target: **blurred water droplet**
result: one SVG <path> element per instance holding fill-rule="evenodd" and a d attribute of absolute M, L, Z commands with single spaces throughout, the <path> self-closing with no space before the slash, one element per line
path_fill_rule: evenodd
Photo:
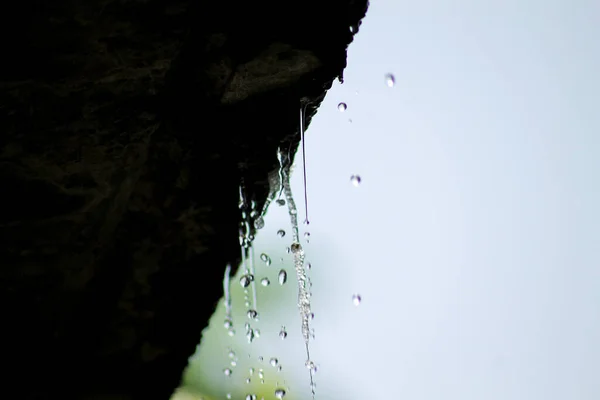
<path fill-rule="evenodd" d="M 389 73 L 385 75 L 385 81 L 387 86 L 390 87 L 394 87 L 395 83 L 395 78 L 393 74 Z"/>
<path fill-rule="evenodd" d="M 267 254 L 263 253 L 262 253 L 260 257 L 263 262 L 268 266 L 270 265 L 272 261 L 270 257 Z"/>
<path fill-rule="evenodd" d="M 227 393 L 226 396 L 226 397 L 228 400 L 232 399 L 232 394 L 231 393 Z"/>
<path fill-rule="evenodd" d="M 345 112 L 347 109 L 347 104 L 343 102 L 340 102 L 337 107 L 340 112 Z"/>
<path fill-rule="evenodd" d="M 245 400 L 256 400 L 257 396 L 254 394 L 247 394 L 245 398 Z"/>
<path fill-rule="evenodd" d="M 286 204 L 284 199 L 279 199 L 275 201 L 277 202 L 276 203 L 280 206 L 284 206 Z"/>
<path fill-rule="evenodd" d="M 310 262 L 306 264 L 306 268 L 307 270 L 311 270 L 312 269 L 312 265 Z"/>
<path fill-rule="evenodd" d="M 287 336 L 287 332 L 284 325 L 283 327 L 282 325 L 280 332 L 279 331 L 279 336 L 282 340 L 286 338 Z"/>
<path fill-rule="evenodd" d="M 254 279 L 254 276 L 250 274 L 244 274 L 240 279 L 240 284 L 243 288 L 247 288 Z"/>
<path fill-rule="evenodd" d="M 254 331 L 255 335 L 257 338 L 260 337 L 261 331 L 259 329 L 255 329 Z"/>
<path fill-rule="evenodd" d="M 251 378 L 247 378 L 245 382 L 248 384 L 252 383 L 251 382 Z"/>
<path fill-rule="evenodd" d="M 245 306 L 246 307 L 250 307 L 250 302 L 247 298 L 244 304 Z"/>
<path fill-rule="evenodd" d="M 250 369 L 249 367 L 249 374 L 252 375 L 254 374 L 255 370 L 255 369 L 251 367 Z"/>
<path fill-rule="evenodd" d="M 352 175 L 350 179 L 352 184 L 356 187 L 358 187 L 360 185 L 361 181 L 361 177 L 358 175 Z"/>
<path fill-rule="evenodd" d="M 273 357 L 274 358 L 271 358 L 269 362 L 270 362 L 270 365 L 274 367 L 278 365 L 279 362 L 277 358 Z"/>
<path fill-rule="evenodd" d="M 232 370 L 229 368 L 225 368 L 223 371 L 224 375 L 229 376 L 232 374 Z"/>
<path fill-rule="evenodd" d="M 285 231 L 282 229 L 281 229 L 277 231 L 277 235 L 280 237 L 284 237 L 285 235 Z"/>
<path fill-rule="evenodd" d="M 265 225 L 264 220 L 262 217 L 258 217 L 254 222 L 254 225 L 256 229 L 262 229 L 264 226 Z"/>
<path fill-rule="evenodd" d="M 310 232 L 306 232 L 305 231 L 304 236 L 307 241 L 310 239 L 310 234 L 311 236 Z"/>
<path fill-rule="evenodd" d="M 358 306 L 361 302 L 361 296 L 358 294 L 354 294 L 352 297 L 353 304 L 356 306 Z"/>
<path fill-rule="evenodd" d="M 290 247 L 286 247 L 286 253 L 289 254 L 291 253 L 291 248 Z"/>
<path fill-rule="evenodd" d="M 263 356 L 259 356 L 258 358 L 260 362 L 261 360 L 261 363 L 264 359 Z M 260 369 L 259 371 L 261 371 Z"/>
<path fill-rule="evenodd" d="M 263 369 L 259 369 L 258 374 L 258 375 L 260 379 L 264 379 L 264 373 Z"/>
<path fill-rule="evenodd" d="M 233 336 L 235 335 L 235 330 L 233 329 L 229 329 L 228 331 L 228 335 L 232 337 Z"/>
<path fill-rule="evenodd" d="M 270 280 L 266 277 L 261 280 L 261 282 L 262 286 L 266 286 L 265 287 L 270 285 Z"/>
<path fill-rule="evenodd" d="M 280 400 L 284 398 L 286 394 L 286 391 L 283 389 L 280 388 L 275 390 L 275 397 Z"/>
<path fill-rule="evenodd" d="M 232 349 L 228 354 L 229 358 L 233 358 L 232 359 L 236 357 L 236 355 L 234 351 Z"/>
<path fill-rule="evenodd" d="M 287 272 L 283 269 L 281 269 L 278 275 L 278 280 L 280 285 L 284 285 L 286 283 L 287 279 Z"/>
<path fill-rule="evenodd" d="M 258 312 L 255 310 L 253 309 L 251 309 L 247 311 L 247 317 L 250 319 L 257 319 L 258 315 Z"/>
<path fill-rule="evenodd" d="M 233 324 L 232 320 L 228 318 L 227 317 L 224 321 L 224 327 L 227 329 L 231 328 Z"/>
<path fill-rule="evenodd" d="M 277 371 L 280 372 L 282 371 L 282 367 L 280 364 L 277 368 Z"/>
<path fill-rule="evenodd" d="M 230 365 L 234 367 L 237 366 L 237 362 L 234 360 L 233 359 L 230 363 Z"/>

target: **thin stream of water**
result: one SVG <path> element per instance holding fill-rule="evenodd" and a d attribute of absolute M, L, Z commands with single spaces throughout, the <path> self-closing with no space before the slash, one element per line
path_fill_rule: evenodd
<path fill-rule="evenodd" d="M 300 106 L 300 119 L 299 123 L 301 139 L 302 150 L 303 172 L 304 199 L 305 201 L 305 218 L 304 223 L 308 225 L 309 223 L 308 207 L 307 190 L 307 185 L 306 162 L 305 139 L 305 134 L 304 130 L 305 126 L 304 119 L 305 121 L 305 116 L 306 106 Z"/>

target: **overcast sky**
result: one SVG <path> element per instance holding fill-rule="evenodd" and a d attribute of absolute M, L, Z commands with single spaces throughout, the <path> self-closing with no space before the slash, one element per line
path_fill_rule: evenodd
<path fill-rule="evenodd" d="M 305 247 L 312 269 L 315 340 L 311 343 L 314 360 L 320 365 L 316 376 L 318 400 L 360 399 L 463 400 L 595 400 L 600 398 L 600 112 L 600 1 L 420 1 L 374 0 L 350 50 L 345 82 L 332 88 L 306 134 L 309 211 L 311 240 Z M 269 276 L 274 283 L 280 267 L 287 268 L 291 277 L 284 287 L 274 284 L 259 291 L 259 312 L 262 298 L 261 338 L 248 347 L 242 334 L 227 345 L 220 315 L 214 328 L 225 347 L 233 344 L 258 368 L 258 355 L 279 357 L 284 369 L 276 379 L 289 390 L 286 399 L 307 399 L 308 376 L 304 361 L 292 266 L 285 251 L 291 235 L 279 239 L 277 229 L 290 229 L 286 209 L 273 206 L 256 240 L 256 253 L 268 252 L 275 262 L 269 267 L 259 265 L 258 277 Z M 229 361 L 221 350 L 222 363 L 206 366 L 206 374 L 229 390 L 221 369 Z M 303 218 L 301 160 L 299 156 L 292 186 Z M 239 320 L 244 318 L 243 294 L 237 290 Z M 284 342 L 276 337 L 282 324 L 290 335 Z M 386 86 L 385 73 L 394 73 L 395 87 Z M 349 180 L 354 173 L 362 178 L 357 188 Z M 352 294 L 361 294 L 361 305 L 353 305 Z M 345 113 L 337 110 L 340 101 L 348 104 Z M 243 387 L 244 371 L 233 386 Z"/>

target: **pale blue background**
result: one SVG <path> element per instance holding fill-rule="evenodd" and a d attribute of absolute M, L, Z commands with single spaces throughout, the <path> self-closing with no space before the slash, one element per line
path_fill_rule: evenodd
<path fill-rule="evenodd" d="M 350 50 L 344 85 L 335 84 L 306 134 L 309 209 L 311 240 L 305 247 L 312 265 L 314 325 L 313 359 L 318 362 L 317 399 L 504 400 L 600 400 L 600 4 L 596 1 L 418 1 L 374 0 Z M 258 355 L 279 357 L 285 370 L 273 377 L 289 388 L 287 399 L 307 399 L 308 388 L 292 267 L 284 250 L 291 237 L 277 238 L 275 231 L 290 228 L 285 209 L 273 206 L 256 241 L 256 253 L 268 252 L 275 262 L 269 267 L 258 265 L 259 275 L 274 278 L 281 265 L 286 265 L 291 278 L 286 286 L 272 285 L 259 291 L 262 337 L 249 347 L 241 334 L 232 342 L 222 327 L 222 315 L 215 319 L 215 337 L 221 349 L 233 344 L 256 367 Z M 242 369 L 235 380 L 221 377 L 227 361 L 224 350 L 205 361 L 203 373 L 227 391 L 236 386 L 245 394 Z M 293 186 L 303 221 L 301 163 L 299 156 Z M 245 309 L 238 289 L 236 310 L 242 333 Z M 386 87 L 383 76 L 389 71 L 395 74 L 396 87 Z M 276 338 L 282 324 L 291 332 L 286 342 Z M 359 188 L 349 184 L 352 173 L 363 177 Z M 361 293 L 363 301 L 357 308 L 351 302 L 352 293 Z M 336 109 L 341 100 L 349 106 L 343 114 Z"/>

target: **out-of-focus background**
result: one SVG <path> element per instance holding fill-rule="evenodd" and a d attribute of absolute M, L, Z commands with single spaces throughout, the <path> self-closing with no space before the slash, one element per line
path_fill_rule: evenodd
<path fill-rule="evenodd" d="M 320 400 L 396 399 L 499 400 L 565 399 L 592 400 L 600 398 L 600 235 L 600 41 L 600 3 L 593 1 L 420 1 L 375 0 L 350 48 L 344 84 L 335 84 L 306 133 L 306 152 L 310 225 L 300 227 L 311 236 L 303 243 L 311 269 L 315 337 L 311 344 L 312 359 L 317 363 L 316 398 Z M 261 335 L 248 345 L 243 326 L 248 319 L 239 274 L 232 282 L 234 337 L 223 326 L 225 308 L 220 305 L 185 376 L 185 384 L 174 399 L 245 399 L 248 394 L 275 400 L 275 389 L 285 388 L 287 400 L 311 398 L 297 306 L 297 290 L 291 255 L 285 252 L 292 238 L 287 208 L 273 203 L 254 243 L 259 320 L 253 323 Z M 297 158 L 292 184 L 302 222 L 304 214 L 301 156 Z M 287 282 L 280 286 L 277 277 L 282 268 L 288 272 Z M 273 262 L 267 266 L 259 257 L 265 252 Z M 283 325 L 289 335 L 283 340 L 278 336 Z M 351 175 L 360 175 L 359 185 L 352 184 Z M 259 284 L 263 276 L 270 280 L 268 287 Z M 343 113 L 337 109 L 341 101 L 348 106 Z M 362 296 L 359 304 L 352 300 L 355 294 Z"/>

